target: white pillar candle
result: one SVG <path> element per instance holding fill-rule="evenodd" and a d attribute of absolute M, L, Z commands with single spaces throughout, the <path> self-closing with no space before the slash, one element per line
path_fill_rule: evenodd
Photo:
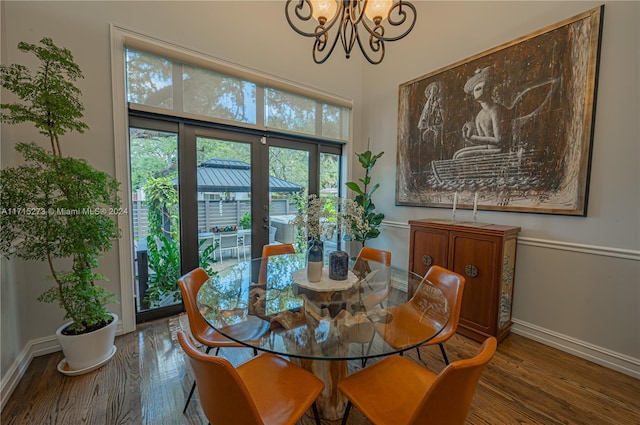
<path fill-rule="evenodd" d="M 453 208 L 452 214 L 455 216 L 456 209 L 457 203 L 457 191 L 454 193 Z"/>
<path fill-rule="evenodd" d="M 475 192 L 474 200 L 473 213 L 474 217 L 477 213 L 477 210 L 478 194 L 479 193 Z"/>

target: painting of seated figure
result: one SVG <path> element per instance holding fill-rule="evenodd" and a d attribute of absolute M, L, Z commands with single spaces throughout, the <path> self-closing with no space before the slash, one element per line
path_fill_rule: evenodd
<path fill-rule="evenodd" d="M 452 208 L 455 198 L 459 209 L 476 209 L 575 215 L 586 215 L 590 161 L 594 116 L 602 6 L 400 85 L 399 95 L 396 205 Z"/>

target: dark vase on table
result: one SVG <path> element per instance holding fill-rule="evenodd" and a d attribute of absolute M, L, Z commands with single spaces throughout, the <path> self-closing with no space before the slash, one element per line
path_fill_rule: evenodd
<path fill-rule="evenodd" d="M 329 259 L 329 278 L 333 280 L 343 280 L 347 279 L 348 275 L 349 267 L 349 255 L 344 251 L 340 250 L 336 250 L 331 253 Z"/>

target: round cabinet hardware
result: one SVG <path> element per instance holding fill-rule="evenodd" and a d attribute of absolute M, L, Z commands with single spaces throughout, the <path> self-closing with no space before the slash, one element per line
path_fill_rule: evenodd
<path fill-rule="evenodd" d="M 430 266 L 433 264 L 433 260 L 431 256 L 427 255 L 423 255 L 422 260 L 424 265 L 429 266 Z"/>
<path fill-rule="evenodd" d="M 478 273 L 478 269 L 474 266 L 469 264 L 465 266 L 465 271 L 466 275 L 473 278 L 477 277 Z"/>

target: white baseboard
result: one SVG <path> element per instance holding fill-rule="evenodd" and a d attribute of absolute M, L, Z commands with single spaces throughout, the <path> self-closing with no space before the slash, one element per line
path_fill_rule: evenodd
<path fill-rule="evenodd" d="M 514 318 L 511 330 L 514 333 L 559 350 L 636 378 L 640 380 L 640 359 L 634 358 L 581 341 L 519 320 Z"/>
<path fill-rule="evenodd" d="M 45 337 L 29 341 L 16 358 L 7 372 L 0 381 L 0 411 L 3 409 L 22 377 L 28 368 L 33 358 L 60 351 L 61 349 L 56 335 Z M 122 335 L 122 323 L 120 320 L 117 326 L 116 335 Z"/>
<path fill-rule="evenodd" d="M 575 339 L 531 324 L 514 318 L 511 330 L 514 333 L 559 350 L 633 377 L 640 380 L 640 360 Z M 407 290 L 407 283 L 403 273 L 393 273 L 392 269 L 392 287 L 405 291 Z"/>
<path fill-rule="evenodd" d="M 0 382 L 0 402 L 3 409 L 18 383 L 26 371 L 33 358 L 39 356 L 58 351 L 61 349 L 59 344 L 55 335 L 53 336 L 32 340 L 24 347 Z"/>

